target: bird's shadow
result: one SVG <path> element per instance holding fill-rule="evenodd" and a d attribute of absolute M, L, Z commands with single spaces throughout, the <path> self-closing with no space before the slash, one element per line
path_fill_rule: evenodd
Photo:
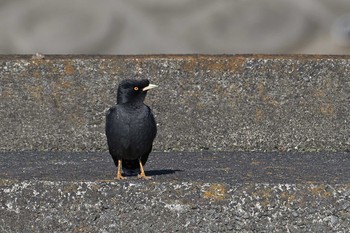
<path fill-rule="evenodd" d="M 145 171 L 146 175 L 151 176 L 166 175 L 173 174 L 178 172 L 182 172 L 184 170 L 172 169 L 162 169 L 160 170 L 151 170 Z"/>

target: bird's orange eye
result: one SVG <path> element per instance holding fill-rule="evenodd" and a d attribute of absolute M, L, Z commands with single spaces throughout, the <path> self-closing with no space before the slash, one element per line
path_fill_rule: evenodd
<path fill-rule="evenodd" d="M 138 91 L 139 89 L 136 85 L 134 88 L 135 91 Z"/>

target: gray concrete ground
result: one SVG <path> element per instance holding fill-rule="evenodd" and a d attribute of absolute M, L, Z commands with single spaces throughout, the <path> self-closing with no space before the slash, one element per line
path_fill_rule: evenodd
<path fill-rule="evenodd" d="M 0 154 L 0 232 L 138 232 L 142 231 L 151 232 L 347 232 L 350 227 L 349 219 L 350 215 L 350 156 L 346 153 L 254 153 L 229 152 L 173 153 L 152 153 L 146 168 L 148 175 L 153 175 L 153 180 L 145 181 L 130 177 L 125 181 L 113 180 L 115 168 L 108 154 L 104 153 L 62 153 L 13 152 Z"/>
<path fill-rule="evenodd" d="M 239 183 L 306 183 L 350 184 L 350 153 L 286 153 L 271 152 L 267 153 L 249 152 L 171 152 L 166 153 L 160 152 L 153 152 L 145 168 L 147 175 L 152 176 L 154 181 L 161 182 L 179 181 L 184 182 L 222 182 L 233 185 Z M 116 168 L 108 153 L 94 153 L 32 152 L 8 152 L 0 153 L 0 179 L 16 180 L 20 181 L 29 180 L 58 181 L 92 181 L 113 180 Z M 135 181 L 137 177 L 129 177 L 130 180 Z"/>

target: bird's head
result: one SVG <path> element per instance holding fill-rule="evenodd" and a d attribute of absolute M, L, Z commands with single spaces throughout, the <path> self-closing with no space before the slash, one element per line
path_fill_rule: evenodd
<path fill-rule="evenodd" d="M 120 83 L 118 87 L 117 98 L 117 104 L 130 103 L 143 102 L 146 96 L 148 90 L 158 86 L 149 83 L 149 80 L 145 79 L 141 80 L 124 80 Z"/>

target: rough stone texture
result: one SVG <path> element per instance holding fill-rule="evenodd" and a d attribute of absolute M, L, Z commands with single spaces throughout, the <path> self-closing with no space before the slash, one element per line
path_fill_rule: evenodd
<path fill-rule="evenodd" d="M 0 56 L 0 152 L 0 187 L 0 232 L 130 232 L 134 231 L 189 232 L 347 232 L 350 227 L 350 159 L 349 155 L 350 143 L 349 111 L 350 105 L 350 57 L 344 56 L 245 56 L 48 56 L 44 58 L 27 56 Z M 186 151 L 182 152 L 154 152 L 146 166 L 146 173 L 154 177 L 152 181 L 140 181 L 132 177 L 122 183 L 112 180 L 115 168 L 108 154 L 104 134 L 104 111 L 115 102 L 116 86 L 121 79 L 137 77 L 149 79 L 160 87 L 149 92 L 147 102 L 153 109 L 158 123 L 159 133 L 154 146 L 157 151 Z M 232 150 L 281 151 L 264 153 L 238 152 L 219 152 Z M 306 151 L 310 153 L 285 152 L 290 150 Z M 339 151 L 315 153 L 309 151 Z M 188 151 L 203 151 L 192 154 Z M 22 152 L 28 150 L 40 152 Z"/>
<path fill-rule="evenodd" d="M 0 190 L 2 198 L 6 198 L 2 205 L 1 212 L 0 228 L 1 232 L 121 232 L 155 231 L 160 232 L 281 232 L 347 232 L 350 227 L 349 221 L 350 215 L 349 207 L 344 209 L 343 205 L 349 205 L 349 186 L 341 185 L 330 186 L 318 185 L 268 184 L 246 184 L 230 186 L 224 184 L 173 182 L 166 183 L 152 182 L 130 182 L 126 183 L 114 182 L 70 182 L 24 181 L 19 183 L 2 185 Z"/>
<path fill-rule="evenodd" d="M 350 113 L 350 56 L 264 56 L 260 55 L 234 56 L 163 56 L 47 56 L 43 59 L 33 59 L 29 56 L 0 56 L 0 130 L 1 134 L 0 151 L 36 150 L 81 151 L 106 151 L 104 131 L 104 116 L 106 109 L 115 103 L 115 88 L 119 81 L 126 78 L 148 78 L 154 83 L 159 85 L 158 89 L 149 92 L 147 102 L 153 109 L 158 123 L 159 133 L 154 146 L 155 150 L 162 151 L 172 150 L 179 151 L 217 150 L 221 151 L 238 150 L 251 150 L 350 151 L 350 129 L 349 125 Z"/>
<path fill-rule="evenodd" d="M 116 181 L 112 179 L 115 169 L 108 153 L 61 153 L 15 152 L 17 153 L 0 153 L 0 232 L 187 232 L 348 232 L 350 225 L 350 158 L 347 153 L 239 153 L 225 152 L 177 153 L 153 153 L 145 171 L 154 176 L 152 181 L 140 181 L 130 176 L 127 181 Z"/>

